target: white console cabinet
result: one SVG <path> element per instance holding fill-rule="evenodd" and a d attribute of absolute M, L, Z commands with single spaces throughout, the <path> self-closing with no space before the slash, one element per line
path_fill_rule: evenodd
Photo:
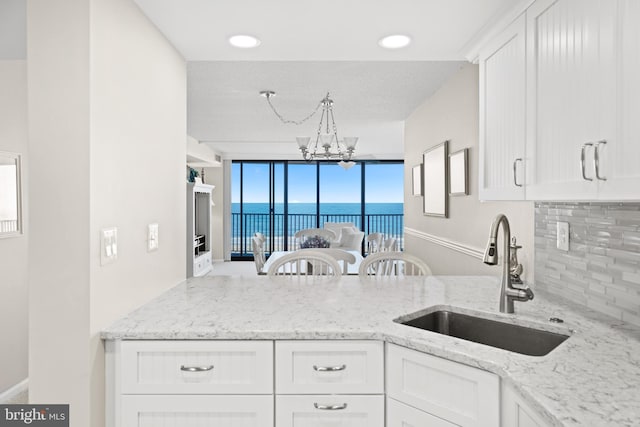
<path fill-rule="evenodd" d="M 211 245 L 213 237 L 211 231 L 211 211 L 212 205 L 211 201 L 212 191 L 216 186 L 196 183 L 187 183 L 187 277 L 201 276 L 212 270 L 212 258 Z"/>

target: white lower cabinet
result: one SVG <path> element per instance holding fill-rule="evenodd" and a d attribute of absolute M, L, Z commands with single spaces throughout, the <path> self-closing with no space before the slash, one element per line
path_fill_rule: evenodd
<path fill-rule="evenodd" d="M 340 340 L 294 341 L 143 341 L 106 341 L 107 427 L 341 427 L 548 427 L 548 423 L 510 387 L 503 384 L 501 394 L 499 378 L 492 373 L 392 344 L 387 344 L 385 365 L 384 343 L 377 341 Z"/>
<path fill-rule="evenodd" d="M 384 427 L 384 395 L 279 395 L 276 398 L 276 427 Z"/>
<path fill-rule="evenodd" d="M 388 397 L 418 409 L 440 419 L 461 427 L 496 427 L 500 424 L 499 378 L 492 373 L 395 345 L 389 344 L 387 348 L 387 367 L 386 372 Z M 390 426 L 399 421 L 389 419 Z"/>
<path fill-rule="evenodd" d="M 501 403 L 501 425 L 504 427 L 549 427 L 550 425 L 542 419 L 534 409 L 511 387 L 503 383 L 501 390 L 502 394 Z"/>
<path fill-rule="evenodd" d="M 235 395 L 225 396 L 193 395 L 127 395 L 122 397 L 122 427 L 129 427 L 264 427 L 273 427 L 273 396 L 239 396 Z"/>

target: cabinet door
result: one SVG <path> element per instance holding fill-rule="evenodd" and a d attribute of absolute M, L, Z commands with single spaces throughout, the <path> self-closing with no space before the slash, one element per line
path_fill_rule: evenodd
<path fill-rule="evenodd" d="M 537 0 L 527 11 L 527 141 L 526 150 L 529 161 L 527 165 L 527 199 L 538 200 L 596 199 L 598 186 L 594 168 L 594 149 L 597 141 L 607 140 L 611 146 L 616 145 L 616 38 L 617 2 L 609 0 Z M 583 151 L 585 161 L 580 162 Z"/>
<path fill-rule="evenodd" d="M 273 396 L 202 396 L 192 395 L 186 396 L 164 395 L 159 396 L 133 395 L 124 395 L 122 399 L 122 427 L 198 427 L 202 426 L 219 427 L 273 427 Z"/>
<path fill-rule="evenodd" d="M 481 200 L 523 200 L 525 195 L 524 181 L 525 177 L 525 81 L 526 33 L 525 28 L 526 20 L 523 14 L 481 51 L 479 56 L 480 74 L 480 115 L 479 172 L 479 196 Z"/>
<path fill-rule="evenodd" d="M 504 384 L 502 386 L 501 411 L 501 427 L 547 427 L 551 425 L 547 423 L 509 386 Z"/>
<path fill-rule="evenodd" d="M 622 0 L 618 3 L 620 8 L 619 71 L 620 81 L 618 95 L 620 100 L 619 129 L 618 139 L 599 146 L 601 177 L 599 181 L 599 198 L 606 200 L 640 200 L 640 68 L 640 3 L 636 0 Z"/>
<path fill-rule="evenodd" d="M 284 396 L 276 396 L 276 427 L 384 427 L 384 395 L 375 396 L 371 395 L 367 396 L 349 395 L 309 395 L 299 396 L 288 395 Z"/>
<path fill-rule="evenodd" d="M 456 427 L 456 425 L 427 413 L 404 404 L 393 399 L 387 398 L 386 417 L 386 427 Z"/>
<path fill-rule="evenodd" d="M 499 425 L 499 378 L 494 374 L 461 364 L 394 345 L 387 345 L 387 396 L 414 407 L 461 427 L 494 427 Z"/>

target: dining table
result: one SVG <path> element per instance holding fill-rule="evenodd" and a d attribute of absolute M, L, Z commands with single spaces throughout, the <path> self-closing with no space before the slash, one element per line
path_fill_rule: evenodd
<path fill-rule="evenodd" d="M 360 251 L 354 250 L 347 250 L 346 252 L 355 255 L 355 262 L 352 264 L 348 264 L 347 269 L 347 275 L 357 275 L 361 263 L 364 259 Z M 266 275 L 270 267 L 275 261 L 285 255 L 295 251 L 275 251 L 270 254 L 263 267 L 262 270 L 259 274 L 262 275 Z M 316 250 L 322 251 L 323 248 L 316 248 Z M 338 263 L 342 264 L 341 262 Z"/>

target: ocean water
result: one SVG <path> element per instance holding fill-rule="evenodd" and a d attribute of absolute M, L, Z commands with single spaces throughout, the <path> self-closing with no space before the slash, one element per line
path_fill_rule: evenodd
<path fill-rule="evenodd" d="M 360 203 L 322 203 L 320 206 L 320 215 L 360 215 Z M 369 203 L 365 205 L 365 214 L 371 214 L 375 215 L 386 214 L 403 214 L 403 203 Z M 290 203 L 288 206 L 289 214 L 315 214 L 316 210 L 316 203 Z M 244 203 L 243 213 L 248 214 L 264 214 L 269 213 L 269 203 Z M 284 203 L 275 203 L 274 210 L 275 213 L 284 213 Z M 232 213 L 240 213 L 240 203 L 232 203 Z"/>
<path fill-rule="evenodd" d="M 370 203 L 365 205 L 365 224 L 361 224 L 362 220 L 359 203 L 321 203 L 320 208 L 320 227 L 326 222 L 351 222 L 367 233 L 380 232 L 386 235 L 401 235 L 403 231 L 403 203 Z M 245 238 L 251 236 L 256 232 L 269 233 L 269 203 L 245 203 L 243 209 L 244 223 L 240 226 L 240 203 L 232 203 L 233 233 L 233 238 L 241 238 L 241 230 Z M 316 203 L 289 203 L 288 208 L 288 235 L 293 235 L 297 230 L 316 227 Z M 284 204 L 279 203 L 274 205 L 274 235 L 279 236 L 284 235 Z"/>

